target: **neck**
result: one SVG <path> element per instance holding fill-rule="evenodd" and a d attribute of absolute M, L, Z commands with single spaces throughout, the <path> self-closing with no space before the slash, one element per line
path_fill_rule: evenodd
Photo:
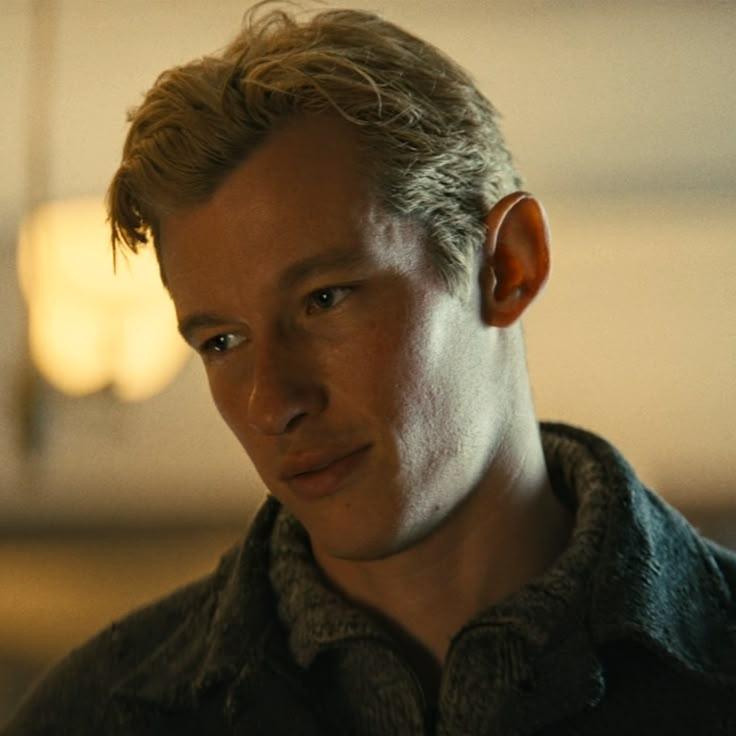
<path fill-rule="evenodd" d="M 521 435 L 524 439 L 499 455 L 501 460 L 448 518 L 419 543 L 397 554 L 378 560 L 344 560 L 320 555 L 315 549 L 319 563 L 332 582 L 354 601 L 374 611 L 392 627 L 422 675 L 433 669 L 438 673 L 446 656 L 452 636 L 475 615 L 506 598 L 549 567 L 566 546 L 573 521 L 554 495 L 549 482 L 535 420 L 532 429 Z"/>

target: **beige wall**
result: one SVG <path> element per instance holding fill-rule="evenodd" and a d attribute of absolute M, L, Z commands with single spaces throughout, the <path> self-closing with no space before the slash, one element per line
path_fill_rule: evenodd
<path fill-rule="evenodd" d="M 587 425 L 611 437 L 649 480 L 676 502 L 730 502 L 736 479 L 734 415 L 736 408 L 736 248 L 736 135 L 736 4 L 725 2 L 530 2 L 384 0 L 349 4 L 373 7 L 441 45 L 470 69 L 505 116 L 505 129 L 530 186 L 548 205 L 554 239 L 554 278 L 527 321 L 530 363 L 540 415 Z M 23 307 L 14 281 L 15 230 L 29 197 L 44 187 L 55 197 L 102 194 L 119 155 L 126 111 L 162 68 L 220 46 L 236 27 L 246 2 L 190 0 L 62 0 L 45 3 L 48 68 L 33 62 L 33 1 L 3 0 L 0 9 L 0 78 L 4 101 L 0 125 L 0 302 L 4 326 L 0 349 L 0 518 L 4 524 L 139 518 L 220 518 L 243 514 L 260 491 L 248 463 L 209 405 L 201 370 L 192 362 L 168 392 L 141 405 L 120 405 L 103 395 L 75 402 L 52 394 L 44 397 L 42 451 L 29 458 L 17 446 L 18 378 L 23 369 Z M 43 89 L 48 81 L 48 118 L 30 116 L 32 93 Z M 48 159 L 31 137 L 47 126 Z M 34 184 L 30 174 L 46 169 L 47 176 Z"/>

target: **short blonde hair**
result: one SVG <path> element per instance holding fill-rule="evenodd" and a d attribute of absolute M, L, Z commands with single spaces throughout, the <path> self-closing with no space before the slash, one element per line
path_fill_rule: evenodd
<path fill-rule="evenodd" d="M 347 10 L 324 11 L 302 20 L 281 9 L 264 9 L 261 4 L 247 14 L 239 35 L 221 52 L 163 72 L 137 108 L 132 111 L 121 163 L 107 194 L 114 249 L 123 244 L 134 251 L 151 238 L 160 256 L 159 222 L 162 216 L 207 201 L 229 175 L 274 130 L 298 114 L 334 112 L 355 125 L 377 197 L 390 212 L 416 220 L 426 228 L 432 259 L 451 291 L 466 283 L 473 257 L 485 235 L 484 216 L 499 198 L 522 186 L 497 124 L 497 113 L 466 72 L 436 48 L 395 25 L 369 13 Z"/>

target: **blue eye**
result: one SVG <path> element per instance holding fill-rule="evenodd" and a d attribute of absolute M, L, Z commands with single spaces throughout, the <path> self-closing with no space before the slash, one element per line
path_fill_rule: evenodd
<path fill-rule="evenodd" d="M 350 291 L 350 287 L 336 286 L 338 287 L 326 287 L 315 290 L 308 295 L 308 311 L 317 310 L 323 311 L 328 310 L 338 305 L 347 295 Z"/>

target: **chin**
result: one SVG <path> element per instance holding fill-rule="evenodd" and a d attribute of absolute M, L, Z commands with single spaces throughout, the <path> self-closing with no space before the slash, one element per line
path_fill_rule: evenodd
<path fill-rule="evenodd" d="M 310 533 L 310 538 L 315 555 L 320 559 L 329 558 L 345 562 L 372 562 L 387 558 L 392 555 L 392 546 L 381 540 L 366 538 L 355 534 L 341 535 L 319 535 Z"/>
<path fill-rule="evenodd" d="M 340 531 L 335 534 L 335 528 L 324 531 L 315 529 L 312 533 L 307 526 L 315 554 L 321 558 L 327 557 L 345 562 L 366 563 L 379 562 L 394 557 L 419 544 L 428 536 L 431 530 L 386 528 L 382 525 L 372 531 L 368 523 L 359 529 L 344 527 L 337 527 Z"/>

